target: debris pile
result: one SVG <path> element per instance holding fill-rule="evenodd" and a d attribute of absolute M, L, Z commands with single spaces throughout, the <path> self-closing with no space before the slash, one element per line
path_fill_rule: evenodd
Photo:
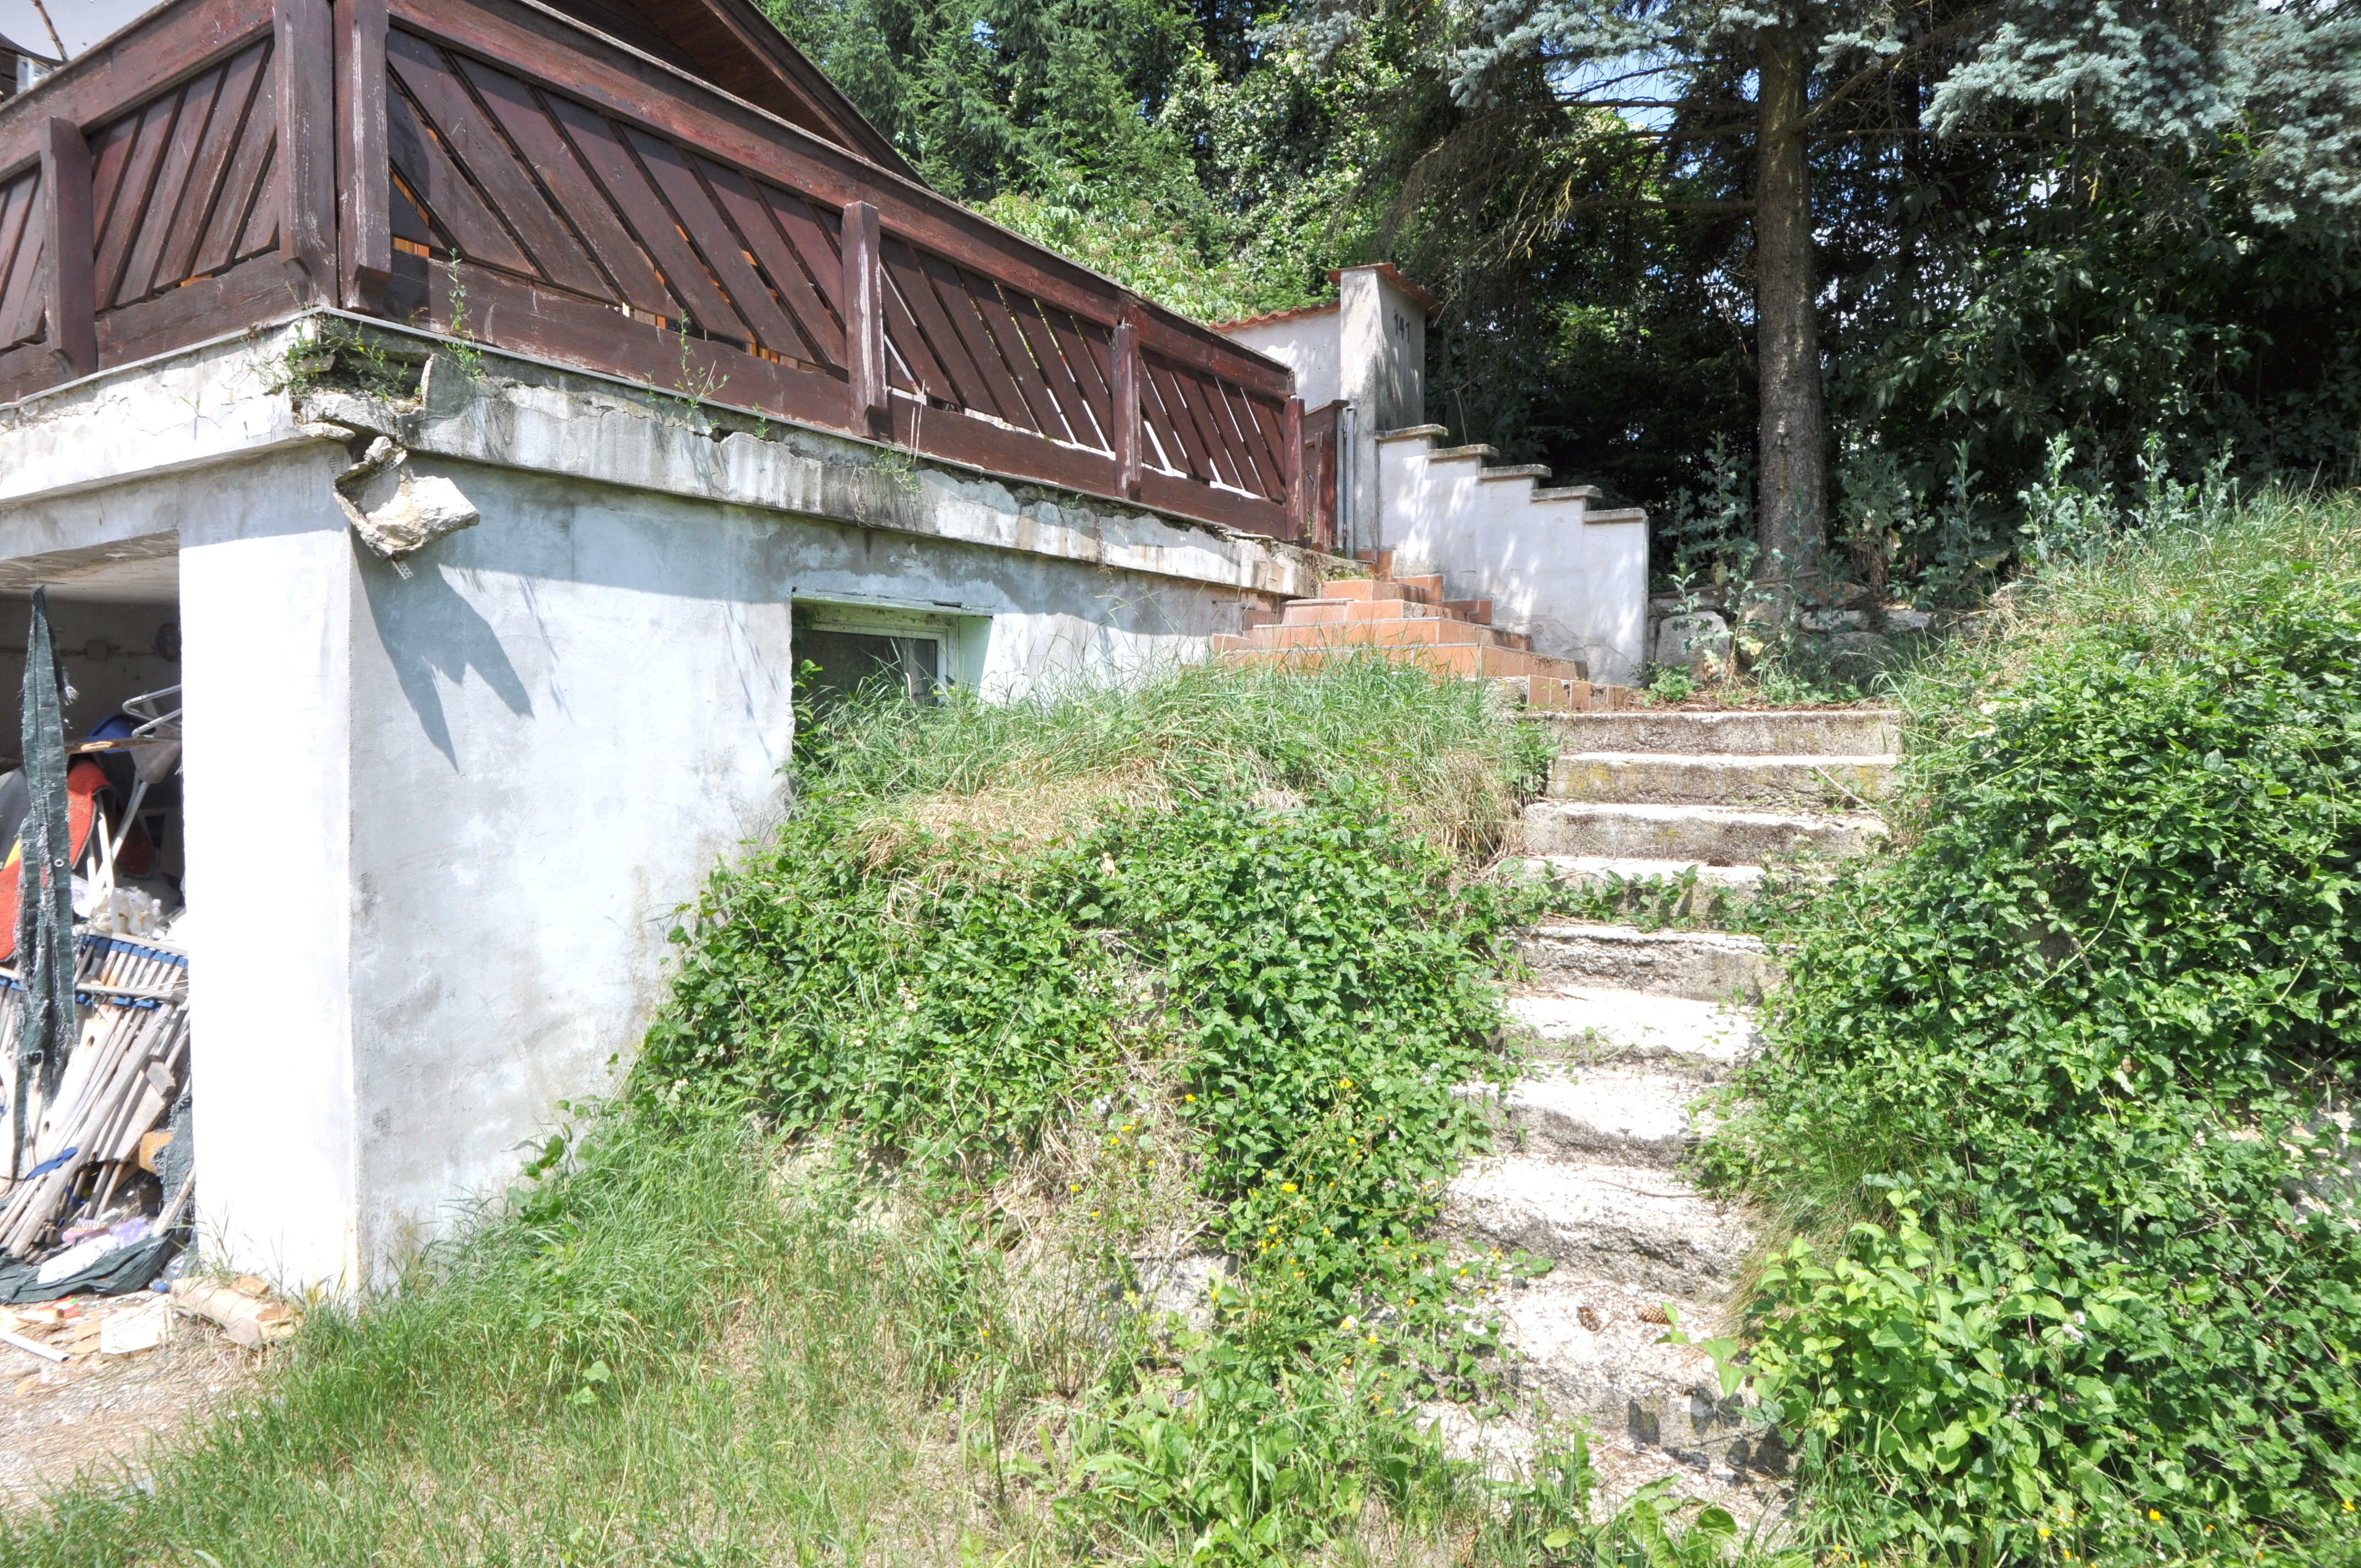
<path fill-rule="evenodd" d="M 71 696 L 50 643 L 44 597 L 37 590 L 27 643 L 22 770 L 0 775 L 0 842 L 14 845 L 0 869 L 0 1304 L 38 1302 L 86 1291 L 106 1296 L 141 1289 L 156 1279 L 180 1248 L 192 1195 L 187 952 L 170 937 L 178 890 L 148 873 L 151 851 L 139 810 L 144 798 L 177 772 L 181 748 L 175 688 L 131 700 L 77 745 L 67 745 L 60 711 Z"/>

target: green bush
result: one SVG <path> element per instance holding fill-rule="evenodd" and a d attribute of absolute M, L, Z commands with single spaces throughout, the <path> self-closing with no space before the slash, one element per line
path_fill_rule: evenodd
<path fill-rule="evenodd" d="M 2280 1549 L 2312 1555 L 2346 1540 L 2361 1483 L 2361 1230 L 2342 1122 L 2361 1056 L 2361 510 L 2349 500 L 2185 508 L 2149 527 L 2092 539 L 1993 614 L 1998 625 L 1916 677 L 1895 849 L 1786 912 L 1788 981 L 1770 1016 L 1771 1048 L 1746 1081 L 1754 1107 L 1708 1149 L 1708 1171 L 1769 1201 L 1797 1234 L 1763 1270 L 1750 1354 L 1755 1376 L 1803 1444 L 1820 1528 L 1853 1545 L 1965 1562 L 2188 1559 Z"/>

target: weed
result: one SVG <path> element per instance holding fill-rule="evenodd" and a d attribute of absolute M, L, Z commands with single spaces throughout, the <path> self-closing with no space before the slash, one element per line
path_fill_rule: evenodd
<path fill-rule="evenodd" d="M 460 257 L 455 250 L 447 258 L 445 269 L 449 317 L 445 336 L 449 339 L 444 350 L 469 384 L 480 384 L 485 378 L 482 352 L 467 322 L 467 291 Z"/>
<path fill-rule="evenodd" d="M 2361 713 L 2361 515 L 2353 501 L 2265 497 L 2239 510 L 2159 488 L 2147 514 L 2123 519 L 2065 497 L 2036 521 L 2051 559 L 1992 620 L 1900 686 L 1911 718 L 1907 790 L 1890 806 L 1898 848 L 1771 912 L 1790 973 L 1748 1086 L 1756 1107 L 1708 1146 L 1708 1169 L 1784 1214 L 1796 1234 L 1763 1271 L 1750 1356 L 1756 1383 L 1801 1442 L 1819 1528 L 1852 1547 L 1953 1561 L 2190 1561 L 2350 1546 L 2347 1503 L 2361 1488 L 2361 1391 L 2349 1361 L 2361 1327 L 2361 1234 L 2333 1115 L 2361 1085 L 2351 1041 L 2361 1009 L 2361 798 L 2352 784 Z"/>

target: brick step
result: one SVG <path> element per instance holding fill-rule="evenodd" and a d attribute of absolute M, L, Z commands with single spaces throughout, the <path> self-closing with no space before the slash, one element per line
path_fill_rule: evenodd
<path fill-rule="evenodd" d="M 1217 634 L 1212 640 L 1214 653 L 1238 661 L 1274 661 L 1310 670 L 1330 660 L 1377 655 L 1421 664 L 1442 675 L 1525 680 L 1531 684 L 1555 687 L 1566 694 L 1565 707 L 1572 707 L 1576 696 L 1593 700 L 1600 688 L 1591 687 L 1580 664 L 1510 648 L 1473 643 L 1421 645 L 1356 643 L 1340 641 L 1311 647 L 1271 647 L 1250 641 L 1247 638 Z"/>
<path fill-rule="evenodd" d="M 1462 624 L 1483 625 L 1488 622 L 1454 611 L 1447 607 L 1408 598 L 1322 598 L 1291 600 L 1286 607 L 1279 623 L 1289 625 L 1338 624 L 1346 622 L 1403 620 L 1448 620 Z M 1270 612 L 1253 612 L 1264 618 L 1259 623 L 1269 624 Z"/>

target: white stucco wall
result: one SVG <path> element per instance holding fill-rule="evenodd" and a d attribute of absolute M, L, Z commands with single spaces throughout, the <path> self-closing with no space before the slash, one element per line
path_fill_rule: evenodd
<path fill-rule="evenodd" d="M 1308 410 L 1319 408 L 1344 396 L 1341 352 L 1341 314 L 1338 305 L 1331 304 L 1267 321 L 1223 326 L 1219 330 L 1228 338 L 1286 365 L 1295 375 L 1296 393 Z"/>
<path fill-rule="evenodd" d="M 1114 672 L 1192 657 L 1276 592 L 1308 592 L 1317 577 L 1301 554 L 1268 542 L 923 465 L 914 479 L 872 467 L 875 450 L 806 431 L 718 432 L 597 379 L 534 370 L 445 389 L 407 411 L 269 390 L 253 367 L 276 343 L 212 345 L 0 412 L 0 588 L 71 580 L 93 594 L 135 567 L 154 580 L 160 521 L 175 530 L 187 730 L 186 816 L 200 1223 L 224 1260 L 299 1286 L 356 1287 L 379 1278 L 468 1199 L 499 1190 L 549 1124 L 555 1102 L 609 1089 L 662 996 L 667 930 L 719 861 L 776 821 L 791 732 L 791 604 L 800 598 L 905 607 L 960 617 L 965 658 L 991 690 L 1016 691 L 1057 671 Z M 415 472 L 448 477 L 482 512 L 480 522 L 412 556 L 407 578 L 357 545 L 331 488 L 349 453 L 306 419 L 378 420 L 409 445 Z"/>
<path fill-rule="evenodd" d="M 1487 477 L 1477 455 L 1433 459 L 1432 436 L 1421 433 L 1378 443 L 1385 548 L 1394 551 L 1397 575 L 1440 573 L 1449 598 L 1490 598 L 1494 626 L 1530 636 L 1533 652 L 1584 661 L 1596 682 L 1630 685 L 1644 657 L 1648 533 L 1643 515 L 1632 511 L 1597 514 L 1585 496 L 1535 499 L 1533 479 L 1524 475 Z"/>

